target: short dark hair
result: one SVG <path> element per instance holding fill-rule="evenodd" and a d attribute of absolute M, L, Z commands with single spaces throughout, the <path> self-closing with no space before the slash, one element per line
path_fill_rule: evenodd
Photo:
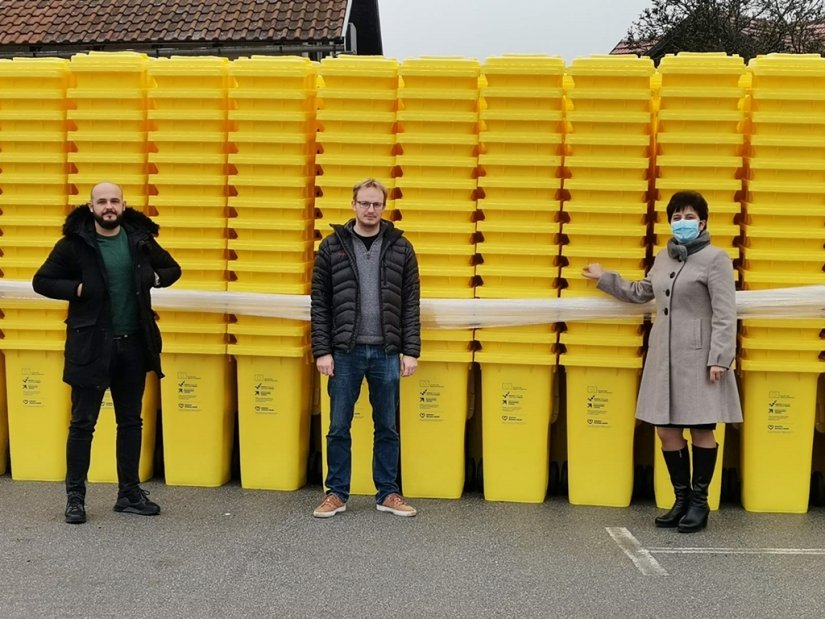
<path fill-rule="evenodd" d="M 666 208 L 668 221 L 670 221 L 675 213 L 680 212 L 687 207 L 692 207 L 698 215 L 700 220 L 708 220 L 708 206 L 706 201 L 700 193 L 695 191 L 681 191 L 674 194 L 670 199 Z"/>

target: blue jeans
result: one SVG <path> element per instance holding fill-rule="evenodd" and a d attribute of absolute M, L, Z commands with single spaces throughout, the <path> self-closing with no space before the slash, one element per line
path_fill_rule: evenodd
<path fill-rule="evenodd" d="M 399 436 L 396 427 L 396 415 L 399 399 L 400 359 L 398 354 L 387 354 L 381 345 L 369 345 L 357 344 L 351 352 L 334 351 L 334 374 L 327 385 L 331 406 L 330 425 L 327 437 L 327 468 L 326 488 L 345 502 L 349 499 L 351 476 L 351 428 L 355 404 L 359 396 L 363 379 L 367 380 L 374 425 L 373 478 L 377 491 L 376 499 L 379 504 L 390 494 L 399 492 L 397 481 L 400 449 Z"/>

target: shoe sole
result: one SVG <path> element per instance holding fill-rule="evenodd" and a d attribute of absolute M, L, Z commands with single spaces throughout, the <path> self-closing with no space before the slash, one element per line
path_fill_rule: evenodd
<path fill-rule="evenodd" d="M 392 508 L 381 505 L 376 505 L 377 511 L 390 513 L 397 516 L 404 517 L 413 517 L 417 515 L 417 511 L 411 511 L 411 512 L 396 510 Z"/>
<path fill-rule="evenodd" d="M 88 520 L 85 518 L 81 519 L 77 518 L 66 518 L 65 521 L 68 524 L 82 524 L 86 522 Z"/>
<path fill-rule="evenodd" d="M 113 511 L 120 513 L 125 513 L 138 515 L 149 516 L 156 516 L 160 514 L 160 511 L 154 512 L 149 512 L 141 511 L 135 508 L 129 507 L 121 507 L 115 506 Z"/>
<path fill-rule="evenodd" d="M 313 517 L 318 518 L 330 518 L 334 516 L 339 513 L 346 512 L 346 504 L 340 507 L 328 512 L 323 512 L 313 511 Z"/>

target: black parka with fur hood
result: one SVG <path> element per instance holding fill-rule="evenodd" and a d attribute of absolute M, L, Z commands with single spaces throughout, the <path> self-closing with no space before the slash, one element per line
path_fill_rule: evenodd
<path fill-rule="evenodd" d="M 63 227 L 63 237 L 56 244 L 47 259 L 34 276 L 33 285 L 35 291 L 46 297 L 69 301 L 63 381 L 73 386 L 107 388 L 109 384 L 109 374 L 112 334 L 112 320 L 108 291 L 106 270 L 97 243 L 93 215 L 88 206 L 83 204 L 68 215 Z M 160 227 L 141 212 L 126 207 L 121 225 L 127 234 L 134 267 L 134 274 L 139 307 L 140 333 L 145 348 L 147 369 L 162 376 L 160 363 L 161 337 L 151 305 L 150 289 L 155 286 L 155 272 L 158 276 L 160 287 L 170 286 L 181 277 L 180 265 L 154 240 Z M 81 296 L 76 296 L 79 283 L 83 284 Z"/>

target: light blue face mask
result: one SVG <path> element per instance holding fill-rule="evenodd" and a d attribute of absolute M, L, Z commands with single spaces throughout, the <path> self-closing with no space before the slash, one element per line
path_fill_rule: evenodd
<path fill-rule="evenodd" d="M 686 243 L 696 239 L 699 235 L 699 220 L 693 219 L 682 219 L 671 222 L 672 233 L 675 240 L 681 243 Z"/>

